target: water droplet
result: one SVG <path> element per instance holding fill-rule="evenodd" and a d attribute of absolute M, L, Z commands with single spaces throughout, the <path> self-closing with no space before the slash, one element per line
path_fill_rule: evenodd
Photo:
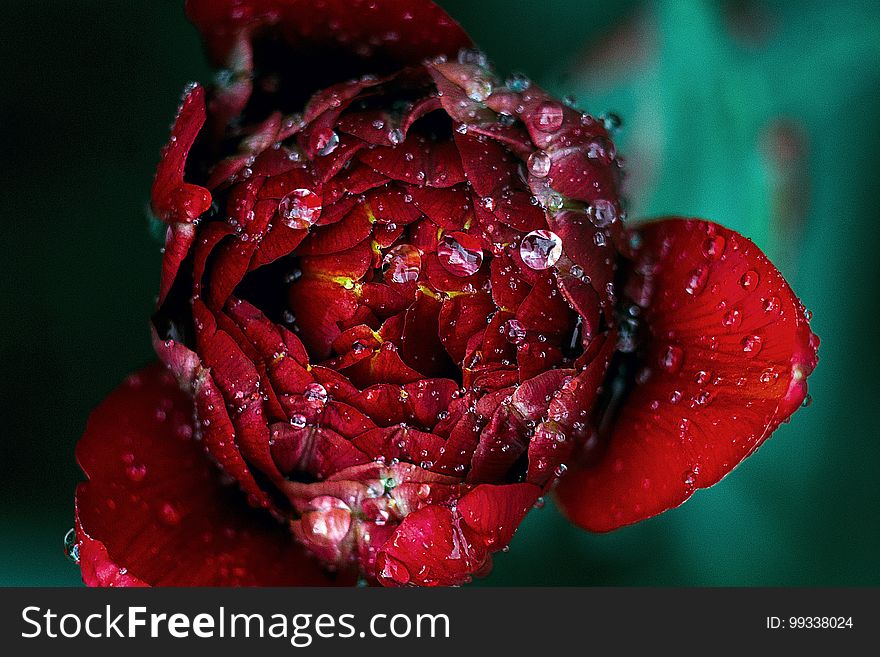
<path fill-rule="evenodd" d="M 768 368 L 761 372 L 759 376 L 759 381 L 764 384 L 768 385 L 778 380 L 779 374 L 773 368 Z"/>
<path fill-rule="evenodd" d="M 772 296 L 762 300 L 762 307 L 765 312 L 773 312 L 779 309 L 781 302 L 778 296 Z"/>
<path fill-rule="evenodd" d="M 684 351 L 679 345 L 669 345 L 660 358 L 660 366 L 670 374 L 674 374 L 681 370 L 684 358 Z"/>
<path fill-rule="evenodd" d="M 600 121 L 602 121 L 604 128 L 611 133 L 618 131 L 622 125 L 622 119 L 615 113 L 611 112 L 607 112 L 600 115 L 599 116 Z"/>
<path fill-rule="evenodd" d="M 723 326 L 728 327 L 733 327 L 738 326 L 741 321 L 742 316 L 739 310 L 735 309 L 731 309 L 724 314 L 722 318 L 722 322 Z"/>
<path fill-rule="evenodd" d="M 418 280 L 421 268 L 421 254 L 417 248 L 408 244 L 402 244 L 393 248 L 384 256 L 382 270 L 389 279 L 395 283 L 401 284 Z"/>
<path fill-rule="evenodd" d="M 723 255 L 726 245 L 726 241 L 724 237 L 720 235 L 714 235 L 706 238 L 704 241 L 702 249 L 705 257 L 715 260 L 719 258 Z"/>
<path fill-rule="evenodd" d="M 617 209 L 613 202 L 602 199 L 598 199 L 586 208 L 586 213 L 593 225 L 599 228 L 604 228 L 614 223 L 619 217 Z"/>
<path fill-rule="evenodd" d="M 125 472 L 126 477 L 132 482 L 137 483 L 142 482 L 147 473 L 147 469 L 145 465 L 139 464 L 131 464 L 126 467 Z"/>
<path fill-rule="evenodd" d="M 801 407 L 805 408 L 810 406 L 811 405 L 813 401 L 813 396 L 808 393 L 805 397 L 801 405 Z"/>
<path fill-rule="evenodd" d="M 161 522 L 166 525 L 173 526 L 179 524 L 181 520 L 181 514 L 173 504 L 166 502 L 160 507 L 158 515 Z"/>
<path fill-rule="evenodd" d="M 556 131 L 561 127 L 564 117 L 563 109 L 558 103 L 549 100 L 541 103 L 538 107 L 533 115 L 529 117 L 530 123 L 536 130 L 547 133 L 551 133 Z"/>
<path fill-rule="evenodd" d="M 481 50 L 470 48 L 463 48 L 458 51 L 457 59 L 458 63 L 468 65 L 482 67 L 486 67 L 488 62 L 486 55 Z"/>
<path fill-rule="evenodd" d="M 294 190 L 281 199 L 279 206 L 279 213 L 284 224 L 293 229 L 306 229 L 313 225 L 320 217 L 322 206 L 321 198 L 310 190 L 302 188 Z"/>
<path fill-rule="evenodd" d="M 550 268 L 558 261 L 562 254 L 562 239 L 552 231 L 544 230 L 536 230 L 527 234 L 523 239 L 520 245 L 520 255 L 525 264 L 534 270 L 542 270 Z"/>
<path fill-rule="evenodd" d="M 752 334 L 744 337 L 741 342 L 743 351 L 753 357 L 759 353 L 762 347 L 762 339 L 760 335 L 756 334 Z"/>
<path fill-rule="evenodd" d="M 388 132 L 388 138 L 391 144 L 395 146 L 398 145 L 404 141 L 405 136 L 403 132 L 400 128 L 394 128 Z"/>
<path fill-rule="evenodd" d="M 520 73 L 515 73 L 506 79 L 506 86 L 512 91 L 519 93 L 527 90 L 531 86 L 531 82 L 528 77 Z"/>
<path fill-rule="evenodd" d="M 546 177 L 550 171 L 552 163 L 550 156 L 544 151 L 539 150 L 533 152 L 529 157 L 527 163 L 528 171 L 534 176 L 540 178 Z"/>
<path fill-rule="evenodd" d="M 300 414 L 293 414 L 290 419 L 290 425 L 295 428 L 304 428 L 307 423 L 307 419 L 304 415 Z"/>
<path fill-rule="evenodd" d="M 476 102 L 481 102 L 485 100 L 492 94 L 493 88 L 492 82 L 481 75 L 477 75 L 465 82 L 465 92 L 470 99 Z"/>
<path fill-rule="evenodd" d="M 338 146 L 340 141 L 339 136 L 335 131 L 331 132 L 323 146 L 319 149 L 318 154 L 320 156 L 326 156 L 335 151 Z"/>
<path fill-rule="evenodd" d="M 503 328 L 504 334 L 508 341 L 513 344 L 521 344 L 525 339 L 527 335 L 526 329 L 521 322 L 515 319 L 511 319 L 504 323 Z"/>
<path fill-rule="evenodd" d="M 616 150 L 611 141 L 601 136 L 597 136 L 587 143 L 585 147 L 587 157 L 592 160 L 596 160 L 601 164 L 608 165 L 613 161 L 616 155 Z"/>
<path fill-rule="evenodd" d="M 755 288 L 758 284 L 760 278 L 758 273 L 753 270 L 749 270 L 743 274 L 740 280 L 740 284 L 743 289 L 747 290 L 751 290 Z"/>
<path fill-rule="evenodd" d="M 80 560 L 80 545 L 77 540 L 75 528 L 71 528 L 66 533 L 63 539 L 63 546 L 65 554 L 72 562 L 79 564 Z"/>
<path fill-rule="evenodd" d="M 437 246 L 437 255 L 441 265 L 450 273 L 459 277 L 470 276 L 479 270 L 483 261 L 483 252 L 477 239 L 464 233 L 456 232 L 445 235 Z"/>
<path fill-rule="evenodd" d="M 707 282 L 709 273 L 706 267 L 701 266 L 692 271 L 686 285 L 685 290 L 688 294 L 695 295 L 702 291 L 705 287 Z"/>
<path fill-rule="evenodd" d="M 689 487 L 693 487 L 696 482 L 696 475 L 697 473 L 692 470 L 689 470 L 684 473 L 683 478 L 683 482 Z"/>
<path fill-rule="evenodd" d="M 304 398 L 312 407 L 323 407 L 326 403 L 328 399 L 328 394 L 326 388 L 319 383 L 314 382 L 307 385 L 303 393 Z"/>
<path fill-rule="evenodd" d="M 605 234 L 601 231 L 597 231 L 594 235 L 594 239 L 593 240 L 595 245 L 599 247 L 604 247 L 607 243 L 607 238 Z"/>

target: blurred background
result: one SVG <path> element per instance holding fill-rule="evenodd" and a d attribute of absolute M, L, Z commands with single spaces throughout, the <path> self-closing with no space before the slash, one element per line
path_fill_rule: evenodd
<path fill-rule="evenodd" d="M 589 112 L 615 111 L 625 120 L 617 141 L 628 162 L 631 217 L 673 213 L 711 218 L 751 237 L 766 251 L 814 314 L 813 327 L 822 340 L 819 367 L 809 382 L 814 401 L 723 482 L 659 518 L 607 535 L 591 535 L 568 525 L 551 504 L 531 513 L 484 585 L 880 585 L 880 423 L 876 377 L 880 369 L 880 228 L 880 2 L 745 2 L 698 0 L 605 3 L 592 0 L 447 0 L 443 3 L 503 71 L 520 71 Z M 79 585 L 79 571 L 62 553 L 62 538 L 73 521 L 73 489 L 81 477 L 73 451 L 89 412 L 125 375 L 152 360 L 147 324 L 158 282 L 160 246 L 149 234 L 145 209 L 155 164 L 185 82 L 211 79 L 194 29 L 186 22 L 178 0 L 115 3 L 81 0 L 60 3 L 7 0 L 0 32 L 2 63 L 0 216 L 3 226 L 0 409 L 0 585 Z"/>

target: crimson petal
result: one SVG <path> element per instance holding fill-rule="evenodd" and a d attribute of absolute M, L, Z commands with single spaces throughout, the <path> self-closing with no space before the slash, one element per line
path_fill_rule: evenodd
<path fill-rule="evenodd" d="M 331 581 L 294 541 L 285 527 L 272 521 L 268 514 L 246 506 L 242 495 L 233 487 L 221 485 L 219 471 L 212 466 L 193 437 L 192 402 L 178 387 L 170 373 L 160 366 L 152 366 L 129 378 L 96 409 L 77 448 L 77 459 L 89 479 L 77 489 L 77 532 L 84 581 L 89 585 L 221 586 L 236 585 L 328 585 Z"/>
<path fill-rule="evenodd" d="M 482 484 L 465 493 L 453 506 L 428 505 L 408 515 L 379 552 L 376 569 L 379 580 L 385 586 L 415 585 L 434 586 L 464 584 L 474 575 L 482 572 L 490 562 L 492 552 L 503 549 L 509 542 L 522 519 L 540 495 L 540 487 L 522 483 L 498 486 Z"/>
<path fill-rule="evenodd" d="M 327 0 L 320 2 L 308 0 L 188 0 L 186 13 L 204 35 L 208 49 L 217 64 L 228 65 L 242 37 L 253 31 L 277 25 L 292 48 L 308 52 L 317 50 L 316 46 L 328 46 L 362 58 L 373 57 L 391 71 L 401 65 L 414 64 L 438 55 L 453 55 L 461 48 L 471 45 L 470 40 L 457 23 L 432 2 L 425 0 L 369 0 Z"/>
<path fill-rule="evenodd" d="M 810 331 L 803 307 L 781 275 L 752 242 L 734 232 L 705 221 L 668 219 L 635 230 L 630 243 L 639 244 L 627 293 L 645 305 L 644 318 L 651 335 L 644 349 L 647 378 L 640 377 L 611 429 L 609 448 L 594 465 L 577 467 L 562 479 L 556 491 L 564 511 L 575 523 L 593 531 L 608 531 L 655 515 L 684 502 L 696 490 L 716 483 L 755 449 L 800 406 L 807 394 L 806 379 L 816 365 L 818 340 Z"/>

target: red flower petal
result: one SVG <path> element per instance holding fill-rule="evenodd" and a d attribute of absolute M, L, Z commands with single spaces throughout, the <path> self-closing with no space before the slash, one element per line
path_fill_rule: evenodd
<path fill-rule="evenodd" d="M 331 582 L 294 542 L 286 528 L 273 522 L 268 514 L 248 507 L 237 489 L 221 485 L 218 474 L 193 438 L 192 401 L 182 393 L 169 373 L 159 366 L 152 366 L 131 377 L 94 411 L 77 449 L 77 459 L 89 479 L 77 489 L 77 530 L 84 581 L 89 585 L 112 586 L 143 584 L 161 586 L 285 585 L 325 585 Z"/>
<path fill-rule="evenodd" d="M 502 549 L 508 544 L 522 519 L 540 495 L 540 488 L 529 484 L 515 484 L 496 486 L 483 484 L 467 492 L 451 507 L 434 504 L 424 507 L 408 515 L 379 552 L 376 568 L 379 581 L 386 586 L 416 585 L 433 586 L 455 585 L 467 582 L 473 575 L 482 571 L 490 562 L 492 552 Z"/>
<path fill-rule="evenodd" d="M 651 335 L 646 345 L 644 365 L 651 373 L 633 388 L 612 428 L 607 451 L 595 465 L 578 467 L 563 478 L 556 492 L 565 512 L 577 524 L 595 531 L 606 531 L 645 519 L 684 502 L 696 489 L 712 486 L 754 450 L 799 407 L 806 395 L 806 379 L 815 367 L 818 339 L 811 333 L 802 306 L 782 276 L 752 242 L 730 230 L 704 221 L 665 220 L 642 227 L 636 234 L 644 244 L 638 249 L 628 292 L 631 298 L 649 300 L 643 315 Z"/>
<path fill-rule="evenodd" d="M 470 40 L 457 23 L 432 2 L 421 0 L 368 1 L 364 0 L 328 0 L 321 2 L 308 0 L 187 0 L 187 14 L 203 34 L 209 51 L 217 64 L 226 65 L 241 37 L 260 28 L 277 25 L 294 51 L 317 51 L 322 46 L 350 53 L 361 58 L 372 57 L 384 67 L 392 69 L 402 65 L 419 63 L 424 59 L 440 55 L 454 55 L 460 48 L 470 46 Z"/>
<path fill-rule="evenodd" d="M 191 222 L 209 208 L 212 200 L 210 192 L 202 187 L 184 182 L 184 171 L 189 151 L 205 121 L 205 93 L 203 87 L 195 86 L 187 94 L 180 107 L 174 124 L 169 142 L 163 150 L 162 157 L 157 169 L 151 196 L 153 211 L 158 218 L 167 223 Z"/>

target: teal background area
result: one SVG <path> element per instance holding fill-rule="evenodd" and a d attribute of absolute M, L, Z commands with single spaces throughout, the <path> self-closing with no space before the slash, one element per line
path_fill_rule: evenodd
<path fill-rule="evenodd" d="M 592 535 L 573 527 L 549 504 L 529 514 L 506 554 L 497 555 L 494 572 L 477 585 L 880 585 L 880 415 L 877 411 L 880 186 L 880 3 L 644 1 L 640 2 L 451 0 L 443 2 L 503 71 L 520 70 L 558 94 L 575 94 L 579 106 L 591 112 L 615 111 L 625 119 L 617 144 L 629 163 L 631 218 L 675 213 L 710 218 L 751 236 L 781 269 L 811 311 L 822 343 L 820 364 L 809 384 L 815 401 L 716 487 L 698 493 L 678 510 L 608 535 Z M 0 422 L 3 475 L 0 480 L 0 585 L 79 585 L 79 571 L 62 555 L 61 538 L 72 523 L 74 485 L 81 479 L 73 448 L 90 411 L 126 374 L 152 360 L 147 324 L 157 286 L 160 254 L 148 232 L 145 209 L 153 171 L 184 83 L 211 79 L 197 37 L 176 1 L 110 3 L 82 0 L 60 3 L 12 1 L 6 3 L 0 34 L 2 93 L 0 116 L 3 227 Z"/>

